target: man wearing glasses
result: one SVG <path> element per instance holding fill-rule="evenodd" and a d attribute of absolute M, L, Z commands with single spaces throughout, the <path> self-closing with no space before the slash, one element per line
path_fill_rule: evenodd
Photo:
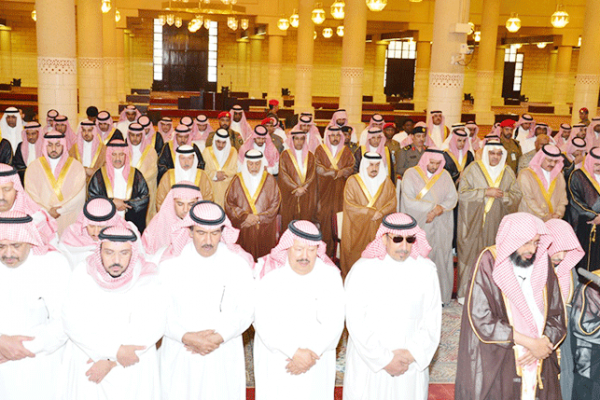
<path fill-rule="evenodd" d="M 352 268 L 345 280 L 346 298 L 346 322 L 349 333 L 344 389 L 344 400 L 367 399 L 389 400 L 402 398 L 411 399 L 428 399 L 429 365 L 439 344 L 442 317 L 440 288 L 435 264 L 427 258 L 431 248 L 426 239 L 425 232 L 419 228 L 415 219 L 407 214 L 395 213 L 384 217 L 374 240 L 368 245 L 361 258 Z"/>

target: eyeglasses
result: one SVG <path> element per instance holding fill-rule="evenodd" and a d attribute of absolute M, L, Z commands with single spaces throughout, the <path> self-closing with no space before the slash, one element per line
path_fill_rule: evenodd
<path fill-rule="evenodd" d="M 416 236 L 410 236 L 406 237 L 400 236 L 393 236 L 389 234 L 388 235 L 388 236 L 393 242 L 398 244 L 403 242 L 406 238 L 406 242 L 410 244 L 411 244 L 415 243 L 416 239 Z"/>

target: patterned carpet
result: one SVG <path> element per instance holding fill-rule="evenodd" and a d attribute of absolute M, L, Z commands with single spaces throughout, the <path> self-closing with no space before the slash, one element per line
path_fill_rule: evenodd
<path fill-rule="evenodd" d="M 430 369 L 430 383 L 432 386 L 430 389 L 430 400 L 453 400 L 453 389 L 455 377 L 462 308 L 454 299 L 450 305 L 443 308 L 442 328 L 440 345 L 433 359 Z M 244 335 L 244 339 L 246 358 L 246 366 L 247 388 L 254 388 L 254 372 L 253 368 L 252 345 L 254 333 L 252 327 Z M 347 331 L 344 331 L 337 349 L 337 368 L 336 386 L 342 386 L 343 382 L 345 366 L 345 357 L 347 338 Z M 250 389 L 248 399 L 254 399 L 253 391 Z M 341 390 L 340 393 L 336 393 L 336 399 L 341 398 Z"/>

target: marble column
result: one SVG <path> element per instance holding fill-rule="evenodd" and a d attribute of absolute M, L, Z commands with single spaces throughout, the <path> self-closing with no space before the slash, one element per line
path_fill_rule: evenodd
<path fill-rule="evenodd" d="M 261 73 L 262 44 L 264 37 L 263 35 L 255 35 L 250 37 L 250 76 L 251 78 L 248 90 L 250 97 L 259 99 L 262 98 Z"/>
<path fill-rule="evenodd" d="M 37 39 L 38 71 L 38 112 L 42 120 L 49 109 L 56 109 L 73 120 L 77 119 L 77 69 L 76 46 L 75 17 L 75 0 L 37 0 L 35 5 L 37 13 L 36 35 Z"/>
<path fill-rule="evenodd" d="M 496 107 L 504 105 L 504 100 L 502 96 L 502 89 L 504 73 L 504 68 L 505 48 L 501 47 L 496 47 L 495 63 L 493 85 L 492 98 L 491 105 Z"/>
<path fill-rule="evenodd" d="M 249 70 L 248 59 L 248 39 L 239 39 L 237 42 L 238 57 L 237 60 L 237 80 L 236 84 L 232 90 L 242 92 L 248 91 L 248 74 Z"/>
<path fill-rule="evenodd" d="M 103 55 L 103 24 L 102 13 L 96 0 L 77 0 L 77 43 L 79 94 L 79 116 L 81 120 L 86 117 L 86 109 L 90 106 L 95 106 L 102 110 L 104 106 Z"/>
<path fill-rule="evenodd" d="M 1 64 L 0 73 L 0 82 L 4 83 L 8 83 L 12 81 L 12 66 L 11 33 L 11 27 L 2 26 L 0 29 L 0 66 Z"/>
<path fill-rule="evenodd" d="M 118 109 L 117 86 L 117 47 L 116 38 L 117 34 L 115 16 L 115 7 L 112 7 L 110 11 L 103 15 L 103 56 L 104 70 L 104 107 L 113 117 L 117 117 Z"/>
<path fill-rule="evenodd" d="M 384 81 L 385 69 L 386 53 L 389 41 L 377 41 L 376 44 L 376 55 L 374 68 L 373 75 L 373 103 L 386 103 L 386 96 L 384 92 Z"/>
<path fill-rule="evenodd" d="M 420 112 L 425 111 L 427 107 L 429 87 L 429 78 L 431 58 L 431 45 L 430 41 L 418 41 L 416 47 L 417 53 L 415 73 L 414 90 L 413 96 L 414 110 Z"/>
<path fill-rule="evenodd" d="M 118 102 L 122 104 L 126 102 L 125 81 L 125 43 L 124 45 L 125 38 L 124 29 L 117 28 L 116 33 L 116 51 L 117 55 L 116 62 L 117 71 L 116 80 L 116 89 Z"/>
<path fill-rule="evenodd" d="M 344 22 L 345 28 L 342 47 L 342 59 L 340 93 L 340 108 L 346 109 L 348 115 L 349 123 L 354 127 L 356 132 L 361 132 L 364 125 L 362 122 L 362 108 L 364 75 L 365 43 L 367 20 L 367 7 L 364 0 L 346 0 L 346 12 Z"/>
<path fill-rule="evenodd" d="M 581 49 L 580 47 L 577 73 L 575 79 L 574 99 L 573 104 L 572 123 L 577 123 L 579 120 L 578 110 L 583 107 L 589 108 L 590 113 L 590 117 L 597 115 L 598 101 L 600 86 L 600 31 L 597 25 L 597 17 L 600 13 L 600 0 L 587 0 L 586 3 Z"/>
<path fill-rule="evenodd" d="M 481 30 L 481 40 L 479 44 L 478 51 L 476 81 L 474 96 L 475 101 L 474 108 L 477 123 L 481 125 L 494 125 L 494 114 L 491 109 L 494 80 L 495 57 L 496 53 L 498 25 L 499 25 L 500 0 L 485 0 L 483 4 Z"/>
<path fill-rule="evenodd" d="M 131 33 L 127 28 L 124 32 L 124 80 L 125 94 L 127 95 L 131 94 L 131 62 L 132 44 Z"/>
<path fill-rule="evenodd" d="M 443 0 L 445 1 L 435 1 L 432 51 L 428 103 L 428 110 L 442 110 L 445 116 L 445 122 L 448 126 L 461 121 L 464 77 L 464 66 L 452 63 L 452 59 L 459 55 L 460 45 L 466 43 L 466 33 L 457 32 L 457 24 L 468 24 L 469 0 Z"/>
<path fill-rule="evenodd" d="M 281 82 L 282 61 L 283 45 L 283 36 L 270 34 L 268 39 L 269 41 L 269 48 L 268 69 L 269 73 L 268 90 L 268 99 L 275 99 L 279 100 L 282 107 Z"/>
<path fill-rule="evenodd" d="M 313 0 L 299 0 L 299 7 L 298 11 L 299 19 L 299 26 L 297 30 L 297 41 L 296 78 L 294 98 L 294 110 L 295 114 L 299 114 L 303 112 L 313 112 L 312 101 L 312 84 L 313 66 L 314 44 L 313 33 L 314 35 L 314 23 L 312 22 L 311 15 L 313 7 Z"/>
<path fill-rule="evenodd" d="M 569 107 L 567 103 L 567 94 L 569 82 L 570 69 L 571 65 L 572 50 L 571 46 L 558 46 L 556 67 L 553 90 L 552 103 L 555 109 L 554 113 L 558 115 L 569 115 Z"/>

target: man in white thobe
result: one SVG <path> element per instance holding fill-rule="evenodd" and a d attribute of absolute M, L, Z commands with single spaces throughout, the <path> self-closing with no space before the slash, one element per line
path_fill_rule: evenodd
<path fill-rule="evenodd" d="M 456 207 L 458 196 L 454 183 L 450 175 L 444 168 L 445 161 L 443 151 L 434 149 L 426 149 L 417 166 L 407 170 L 402 181 L 402 192 L 401 211 L 412 216 L 426 233 L 429 242 L 433 248 L 429 258 L 436 264 L 443 304 L 450 304 L 454 279 L 454 267 L 452 251 L 452 243 L 454 223 L 452 210 Z"/>
<path fill-rule="evenodd" d="M 160 372 L 162 387 L 162 399 L 167 400 L 226 400 L 244 400 L 246 393 L 246 373 L 242 334 L 251 325 L 253 312 L 253 287 L 252 268 L 254 263 L 252 257 L 235 244 L 239 231 L 233 227 L 220 206 L 209 201 L 200 201 L 193 206 L 186 217 L 173 230 L 171 244 L 164 255 L 160 268 L 163 282 L 169 301 L 166 332 L 160 351 Z"/>
<path fill-rule="evenodd" d="M 415 219 L 405 214 L 398 213 L 385 216 L 374 241 L 369 244 L 346 278 L 346 313 L 349 336 L 344 384 L 344 400 L 394 400 L 398 399 L 415 400 L 424 400 L 428 399 L 429 365 L 439 344 L 442 320 L 440 289 L 435 265 L 426 258 L 431 248 L 427 242 L 424 231 L 419 228 Z"/>
<path fill-rule="evenodd" d="M 256 273 L 260 278 L 256 291 L 254 360 L 257 400 L 329 400 L 333 398 L 336 373 L 336 348 L 343 329 L 344 315 L 344 295 L 340 271 L 326 255 L 326 246 L 317 227 L 309 221 L 293 220 L 288 226 L 279 243 L 270 253 L 259 261 L 260 265 Z"/>
<path fill-rule="evenodd" d="M 99 241 L 94 253 L 76 267 L 72 275 L 63 309 L 63 325 L 70 340 L 67 345 L 64 363 L 66 374 L 64 378 L 64 400 L 81 400 L 85 399 L 104 400 L 158 400 L 160 396 L 156 342 L 163 336 L 166 317 L 166 300 L 159 285 L 156 265 L 145 261 L 139 250 L 134 231 L 120 226 L 106 227 L 99 233 Z"/>
<path fill-rule="evenodd" d="M 60 319 L 60 310 L 70 273 L 66 259 L 57 251 L 48 251 L 32 219 L 28 214 L 12 211 L 0 214 L 0 400 L 55 400 L 57 396 L 58 373 L 63 351 L 63 346 L 67 339 L 63 331 Z"/>
<path fill-rule="evenodd" d="M 13 152 L 16 151 L 17 146 L 21 140 L 21 133 L 23 129 L 23 121 L 19 110 L 15 107 L 7 107 L 4 112 L 2 118 L 0 118 L 0 137 L 7 140 L 10 144 L 13 150 Z"/>

